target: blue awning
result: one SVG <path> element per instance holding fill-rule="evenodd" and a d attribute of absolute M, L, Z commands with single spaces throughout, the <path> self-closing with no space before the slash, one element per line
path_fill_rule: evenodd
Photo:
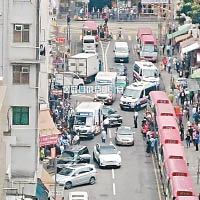
<path fill-rule="evenodd" d="M 36 192 L 36 197 L 40 200 L 48 200 L 48 193 L 43 185 L 39 183 L 37 183 Z"/>

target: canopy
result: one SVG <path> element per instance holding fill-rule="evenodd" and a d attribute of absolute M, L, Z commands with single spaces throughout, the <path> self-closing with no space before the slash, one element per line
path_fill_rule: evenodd
<path fill-rule="evenodd" d="M 187 39 L 191 37 L 191 35 L 187 33 L 187 34 L 182 35 L 175 38 L 175 42 L 177 43 Z"/>
<path fill-rule="evenodd" d="M 183 48 L 184 48 L 191 45 L 191 44 L 195 43 L 195 41 L 193 37 L 191 38 L 190 38 L 186 40 L 185 40 L 182 42 L 180 42 L 180 47 Z"/>
<path fill-rule="evenodd" d="M 200 49 L 200 42 L 196 41 L 195 43 L 191 44 L 191 45 L 184 48 L 182 48 L 181 52 L 182 54 L 190 52 L 195 50 Z"/>
<path fill-rule="evenodd" d="M 189 27 L 182 29 L 167 35 L 167 39 L 171 39 L 179 36 L 185 34 L 189 31 Z"/>
<path fill-rule="evenodd" d="M 189 30 L 192 26 L 192 24 L 185 24 L 183 25 L 178 27 L 178 30 L 183 30 L 181 29 L 189 28 Z"/>

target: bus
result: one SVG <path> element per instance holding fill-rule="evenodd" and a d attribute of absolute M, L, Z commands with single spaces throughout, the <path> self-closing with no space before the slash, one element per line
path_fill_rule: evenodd
<path fill-rule="evenodd" d="M 88 35 L 95 36 L 96 46 L 98 45 L 99 40 L 98 29 L 96 23 L 93 21 L 85 21 L 83 25 L 82 32 L 82 40 L 84 36 Z"/>
<path fill-rule="evenodd" d="M 152 31 L 151 28 L 142 28 L 138 29 L 137 35 L 137 39 L 136 37 L 138 44 L 140 41 L 142 36 L 145 35 L 152 35 Z"/>
<path fill-rule="evenodd" d="M 169 99 L 167 94 L 165 93 L 167 92 L 161 91 L 151 91 L 149 95 L 150 95 L 150 98 L 154 105 L 157 104 L 171 104 L 170 100 Z"/>
<path fill-rule="evenodd" d="M 157 43 L 155 37 L 152 35 L 142 35 L 140 45 L 139 47 L 140 51 L 139 56 L 140 56 L 140 60 L 145 60 L 149 61 L 156 62 L 158 57 L 158 52 Z"/>
<path fill-rule="evenodd" d="M 183 196 L 179 196 L 175 199 L 178 200 L 198 200 L 200 199 L 196 196 L 186 196 L 188 197 Z"/>
<path fill-rule="evenodd" d="M 173 105 L 171 104 L 172 105 L 168 104 L 157 104 L 156 107 L 156 115 L 159 116 L 171 116 L 176 117 L 175 111 Z"/>
<path fill-rule="evenodd" d="M 157 128 L 158 126 L 158 131 L 162 130 L 163 129 L 174 129 L 179 130 L 178 125 L 175 118 L 172 116 L 157 116 L 156 118 Z"/>

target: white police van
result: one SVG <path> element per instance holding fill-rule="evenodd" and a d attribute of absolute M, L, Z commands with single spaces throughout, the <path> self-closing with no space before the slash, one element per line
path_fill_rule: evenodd
<path fill-rule="evenodd" d="M 137 109 L 141 109 L 147 106 L 150 91 L 156 90 L 156 88 L 155 84 L 149 82 L 139 81 L 141 82 L 137 82 L 130 84 L 132 85 L 127 86 L 120 100 L 120 108 L 123 110 L 134 110 L 134 109 L 137 105 Z"/>
<path fill-rule="evenodd" d="M 152 63 L 147 61 L 135 61 L 133 68 L 133 76 L 134 80 L 141 81 L 149 82 L 154 83 L 159 89 L 160 81 L 159 72 L 157 67 Z"/>

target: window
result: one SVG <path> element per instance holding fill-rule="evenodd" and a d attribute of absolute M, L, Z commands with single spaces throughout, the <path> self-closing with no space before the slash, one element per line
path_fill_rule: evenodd
<path fill-rule="evenodd" d="M 26 65 L 13 65 L 13 84 L 29 84 L 29 78 L 30 66 Z"/>
<path fill-rule="evenodd" d="M 18 24 L 14 24 L 13 27 L 14 32 L 13 33 L 13 41 L 16 42 L 29 42 L 29 25 L 27 24 L 22 25 Z"/>
<path fill-rule="evenodd" d="M 134 71 L 136 71 L 139 75 L 139 67 L 136 63 L 134 66 Z"/>
<path fill-rule="evenodd" d="M 15 106 L 12 108 L 13 114 L 13 125 L 29 125 L 29 107 L 25 107 Z"/>

